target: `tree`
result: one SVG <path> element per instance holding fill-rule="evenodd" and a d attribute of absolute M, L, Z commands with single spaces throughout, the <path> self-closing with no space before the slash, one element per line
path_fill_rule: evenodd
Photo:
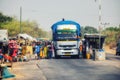
<path fill-rule="evenodd" d="M 114 47 L 115 46 L 117 41 L 119 40 L 120 36 L 120 27 L 116 27 L 112 26 L 114 27 L 109 27 L 105 29 L 102 33 L 104 33 L 105 36 L 106 34 L 106 41 L 105 39 L 106 44 L 111 46 Z"/>
<path fill-rule="evenodd" d="M 9 36 L 12 37 L 13 37 L 20 33 L 20 23 L 15 17 L 11 17 L 4 15 L 1 13 L 0 14 L 0 29 L 7 29 L 8 31 Z M 40 28 L 39 28 L 38 24 L 34 21 L 30 21 L 26 20 L 28 21 L 22 21 L 21 26 L 22 24 L 22 33 L 26 33 L 32 36 L 37 38 L 44 37 L 49 37 L 50 36 L 49 32 L 45 31 Z"/>
<path fill-rule="evenodd" d="M 84 26 L 86 27 L 81 27 L 81 30 L 82 34 L 87 33 L 91 34 L 94 33 L 98 33 L 97 29 L 93 27 L 89 26 Z"/>
<path fill-rule="evenodd" d="M 2 25 L 8 22 L 12 21 L 13 18 L 8 16 L 3 15 L 0 11 L 0 28 L 2 28 Z"/>

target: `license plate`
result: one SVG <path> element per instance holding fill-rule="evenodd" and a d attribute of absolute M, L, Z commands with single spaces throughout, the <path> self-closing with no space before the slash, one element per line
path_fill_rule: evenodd
<path fill-rule="evenodd" d="M 70 55 L 70 53 L 65 53 L 65 55 Z"/>

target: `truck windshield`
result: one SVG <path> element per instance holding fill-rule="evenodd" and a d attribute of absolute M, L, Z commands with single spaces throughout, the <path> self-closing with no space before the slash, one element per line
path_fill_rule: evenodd
<path fill-rule="evenodd" d="M 76 30 L 58 30 L 57 33 L 56 39 L 61 41 L 62 40 L 66 40 L 64 41 L 68 40 L 66 41 L 71 40 L 77 40 L 77 35 Z"/>

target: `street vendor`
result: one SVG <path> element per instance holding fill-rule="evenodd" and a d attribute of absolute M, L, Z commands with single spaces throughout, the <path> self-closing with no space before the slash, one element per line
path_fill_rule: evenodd
<path fill-rule="evenodd" d="M 3 62 L 3 54 L 1 48 L 0 50 L 0 64 L 4 63 Z"/>
<path fill-rule="evenodd" d="M 52 51 L 53 53 L 53 46 L 51 42 L 48 42 L 48 46 L 47 44 L 48 50 L 48 58 L 51 59 L 53 54 Z"/>
<path fill-rule="evenodd" d="M 80 51 L 79 56 L 82 57 L 84 56 L 82 56 L 83 52 L 82 54 L 83 47 L 82 42 L 80 42 L 79 51 Z"/>
<path fill-rule="evenodd" d="M 35 54 L 37 55 L 37 59 L 40 59 L 40 52 L 41 46 L 40 42 L 37 42 L 35 48 Z"/>

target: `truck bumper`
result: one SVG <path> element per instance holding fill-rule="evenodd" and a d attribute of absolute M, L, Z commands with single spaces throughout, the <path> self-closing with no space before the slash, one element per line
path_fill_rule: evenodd
<path fill-rule="evenodd" d="M 62 56 L 70 56 L 75 55 L 79 55 L 78 49 L 74 49 L 70 50 L 57 50 L 57 55 Z"/>

